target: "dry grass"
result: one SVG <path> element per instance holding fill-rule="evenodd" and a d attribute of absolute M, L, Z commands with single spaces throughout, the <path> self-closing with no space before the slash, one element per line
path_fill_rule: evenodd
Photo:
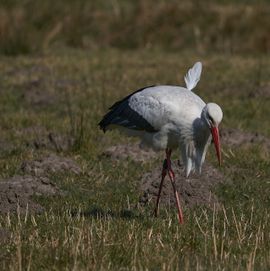
<path fill-rule="evenodd" d="M 111 46 L 124 49 L 145 48 L 162 48 L 166 50 L 181 50 L 185 48 L 192 48 L 200 53 L 214 51 L 229 53 L 269 53 L 270 41 L 269 34 L 270 30 L 269 15 L 270 7 L 268 1 L 255 2 L 241 1 L 237 3 L 230 1 L 207 1 L 202 3 L 196 0 L 183 2 L 175 1 L 166 2 L 162 1 L 125 1 L 121 0 L 103 1 L 56 1 L 48 0 L 41 3 L 36 1 L 24 0 L 20 1 L 4 1 L 0 6 L 0 53 L 11 55 L 45 51 L 60 44 L 78 48 L 92 49 L 100 47 L 107 48 Z"/>
<path fill-rule="evenodd" d="M 40 269 L 67 270 L 114 270 L 118 269 L 129 270 L 155 269 L 166 270 L 206 270 L 233 270 L 261 270 L 270 265 L 269 250 L 264 249 L 269 247 L 270 236 L 268 231 L 269 219 L 269 213 L 267 209 L 261 218 L 256 214 L 260 211 L 252 208 L 249 214 L 243 213 L 235 214 L 234 208 L 223 209 L 219 211 L 215 209 L 213 213 L 203 209 L 198 210 L 188 215 L 188 223 L 180 228 L 173 217 L 168 213 L 164 215 L 162 221 L 151 218 L 139 218 L 128 219 L 124 217 L 117 218 L 111 215 L 100 216 L 76 214 L 72 214 L 71 210 L 64 210 L 59 214 L 52 211 L 47 212 L 41 216 L 27 215 L 23 216 L 19 215 L 11 221 L 10 216 L 2 217 L 0 226 L 12 231 L 10 240 L 5 245 L 14 255 L 9 262 L 4 261 L 1 266 L 10 270 L 35 270 Z"/>

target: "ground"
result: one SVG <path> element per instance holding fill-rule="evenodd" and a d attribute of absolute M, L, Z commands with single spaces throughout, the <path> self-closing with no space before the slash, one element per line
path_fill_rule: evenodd
<path fill-rule="evenodd" d="M 130 51 L 113 49 L 86 51 L 66 49 L 33 56 L 1 58 L 0 93 L 0 134 L 0 175 L 0 264 L 1 270 L 43 269 L 106 270 L 130 269 L 177 270 L 266 270 L 270 268 L 269 239 L 270 169 L 269 165 L 270 135 L 269 119 L 270 109 L 269 57 L 259 58 L 255 56 L 218 54 L 200 55 L 187 51 L 175 52 L 141 49 Z M 161 211 L 158 219 L 152 216 L 164 154 L 140 149 L 136 139 L 129 139 L 115 131 L 104 134 L 96 125 L 112 103 L 133 91 L 146 85 L 161 84 L 183 84 L 183 74 L 197 59 L 203 62 L 202 78 L 195 90 L 204 100 L 219 103 L 224 112 L 224 119 L 221 125 L 222 167 L 218 167 L 213 146 L 209 150 L 203 169 L 202 175 L 192 174 L 189 179 L 185 179 L 178 151 L 173 152 L 173 163 L 185 216 L 185 225 L 178 226 L 173 195 L 169 181 L 165 182 L 161 203 Z"/>

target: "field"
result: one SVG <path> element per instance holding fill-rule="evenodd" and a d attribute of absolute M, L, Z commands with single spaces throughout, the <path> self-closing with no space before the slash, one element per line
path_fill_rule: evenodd
<path fill-rule="evenodd" d="M 13 41 L 0 45 L 3 53 L 0 58 L 0 134 L 0 270 L 266 270 L 270 269 L 270 161 L 270 127 L 269 123 L 270 107 L 270 59 L 267 49 L 268 40 L 264 40 L 267 47 L 252 43 L 243 44 L 243 53 L 238 47 L 240 40 L 232 39 L 224 48 L 219 40 L 212 51 L 206 41 L 201 49 L 193 42 L 191 48 L 180 42 L 181 51 L 169 46 L 170 41 L 164 41 L 161 47 L 145 46 L 144 42 L 112 45 L 98 36 L 95 42 L 104 42 L 102 48 L 92 45 L 70 46 L 63 37 L 55 38 L 40 50 L 31 47 L 30 37 L 25 37 L 26 46 L 12 47 Z M 110 105 L 131 92 L 144 86 L 156 84 L 184 85 L 183 77 L 189 67 L 199 60 L 203 62 L 203 74 L 195 92 L 206 101 L 213 101 L 221 105 L 225 116 L 221 125 L 223 166 L 218 168 L 213 145 L 209 148 L 202 176 L 192 175 L 189 182 L 196 188 L 192 190 L 175 162 L 179 190 L 184 206 L 185 223 L 180 226 L 177 221 L 175 206 L 170 197 L 170 186 L 166 189 L 159 217 L 154 217 L 153 212 L 156 190 L 144 184 L 158 177 L 163 154 L 138 150 L 136 139 L 127 138 L 115 131 L 104 134 L 98 128 L 97 124 Z M 262 2 L 258 10 L 267 10 L 268 5 Z M 240 5 L 234 13 L 239 14 L 246 8 Z M 179 160 L 179 152 L 173 154 L 174 161 Z M 30 24 L 22 19 L 22 24 L 26 29 Z M 265 27 L 256 33 L 263 36 Z M 196 204 L 196 193 L 200 193 L 198 204 Z M 36 40 L 44 45 L 44 37 Z M 7 5 L 6 10 L 14 8 Z M 14 48 L 10 52 L 5 48 Z M 212 175 L 207 175 L 210 169 Z"/>

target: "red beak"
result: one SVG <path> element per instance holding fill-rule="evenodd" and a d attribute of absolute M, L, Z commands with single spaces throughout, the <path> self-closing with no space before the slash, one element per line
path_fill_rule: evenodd
<path fill-rule="evenodd" d="M 220 147 L 219 132 L 218 127 L 213 126 L 211 129 L 211 131 L 213 139 L 215 146 L 217 156 L 219 163 L 220 167 L 221 165 L 221 152 Z"/>

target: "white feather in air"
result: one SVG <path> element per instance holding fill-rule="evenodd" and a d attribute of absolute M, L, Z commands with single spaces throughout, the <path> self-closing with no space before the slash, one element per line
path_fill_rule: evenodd
<path fill-rule="evenodd" d="M 187 74 L 185 75 L 184 79 L 186 84 L 186 88 L 189 90 L 191 90 L 196 87 L 197 83 L 199 82 L 202 70 L 202 63 L 197 61 L 191 69 L 190 68 Z"/>

